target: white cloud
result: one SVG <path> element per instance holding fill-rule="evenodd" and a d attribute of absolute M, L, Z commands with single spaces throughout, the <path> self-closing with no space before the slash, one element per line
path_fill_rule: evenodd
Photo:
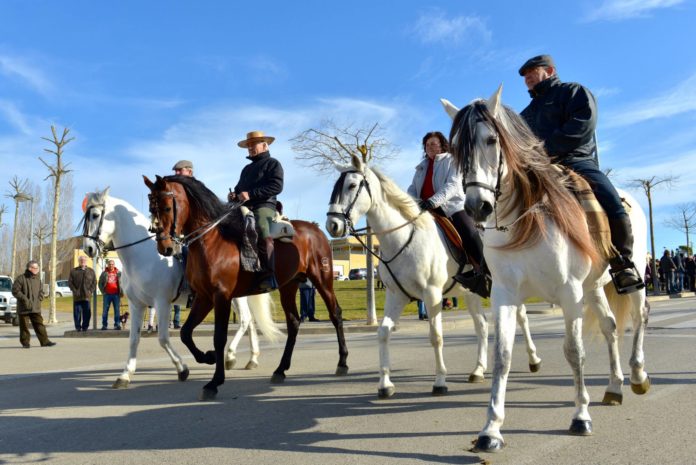
<path fill-rule="evenodd" d="M 31 129 L 26 117 L 16 106 L 14 103 L 0 99 L 0 113 L 8 123 L 27 136 L 31 133 Z"/>
<path fill-rule="evenodd" d="M 634 102 L 626 107 L 616 111 L 608 111 L 604 124 L 608 127 L 616 127 L 627 126 L 645 121 L 661 118 L 669 117 L 688 112 L 696 111 L 696 73 L 695 73 L 671 89 L 658 96 Z"/>
<path fill-rule="evenodd" d="M 619 94 L 621 91 L 621 89 L 617 87 L 598 87 L 600 88 L 593 89 L 592 92 L 595 96 L 596 97 L 607 97 Z"/>
<path fill-rule="evenodd" d="M 24 83 L 31 87 L 35 90 L 44 95 L 48 94 L 53 88 L 52 83 L 46 78 L 41 70 L 27 63 L 20 59 L 6 55 L 0 55 L 0 73 L 7 76 L 19 78 Z"/>
<path fill-rule="evenodd" d="M 594 10 L 589 13 L 585 19 L 589 21 L 609 20 L 612 21 L 648 16 L 651 11 L 658 9 L 671 7 L 683 3 L 684 0 L 606 0 Z"/>
<path fill-rule="evenodd" d="M 421 14 L 416 23 L 413 30 L 421 41 L 425 43 L 435 43 L 439 42 L 457 44 L 465 39 L 489 42 L 493 34 L 488 28 L 484 20 L 477 16 L 455 16 L 450 18 L 446 17 L 443 11 L 435 9 Z"/>

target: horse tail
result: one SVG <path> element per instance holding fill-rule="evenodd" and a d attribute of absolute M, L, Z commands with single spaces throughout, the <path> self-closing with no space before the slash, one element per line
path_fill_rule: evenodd
<path fill-rule="evenodd" d="M 603 290 L 608 302 L 609 307 L 614 316 L 616 323 L 616 329 L 619 340 L 622 340 L 627 326 L 632 321 L 631 317 L 633 308 L 642 305 L 645 298 L 643 293 L 638 292 L 627 294 L 619 294 L 616 290 L 615 286 L 612 281 L 605 285 Z M 585 311 L 583 324 L 585 333 L 592 337 L 600 336 L 601 332 L 599 326 L 599 322 L 594 311 Z"/>
<path fill-rule="evenodd" d="M 256 323 L 263 334 L 270 342 L 277 342 L 279 339 L 282 333 L 276 326 L 272 317 L 272 312 L 274 305 L 269 293 L 265 293 L 247 297 L 252 314 Z"/>

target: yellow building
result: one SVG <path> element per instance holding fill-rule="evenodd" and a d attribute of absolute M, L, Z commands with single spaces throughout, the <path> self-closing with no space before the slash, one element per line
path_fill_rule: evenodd
<path fill-rule="evenodd" d="M 350 236 L 346 238 L 331 240 L 334 275 L 348 277 L 349 270 L 357 268 L 366 268 L 367 252 L 359 242 L 354 237 Z M 373 236 L 373 250 L 379 255 L 379 242 L 377 237 Z M 373 265 L 376 267 L 378 263 L 377 259 L 373 257 Z M 366 242 L 365 238 L 361 237 L 362 242 Z"/>

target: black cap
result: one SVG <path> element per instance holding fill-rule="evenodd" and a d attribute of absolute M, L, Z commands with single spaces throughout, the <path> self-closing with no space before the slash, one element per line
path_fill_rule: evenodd
<path fill-rule="evenodd" d="M 540 55 L 533 57 L 526 61 L 519 70 L 520 77 L 525 75 L 524 74 L 528 69 L 536 67 L 546 67 L 551 66 L 555 67 L 555 63 L 550 55 Z"/>

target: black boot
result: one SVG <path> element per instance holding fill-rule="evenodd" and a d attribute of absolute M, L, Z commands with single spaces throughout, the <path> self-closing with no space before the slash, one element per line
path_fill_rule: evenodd
<path fill-rule="evenodd" d="M 259 256 L 262 269 L 259 273 L 261 278 L 257 288 L 263 292 L 269 292 L 278 288 L 278 285 L 275 276 L 274 242 L 274 241 L 271 237 L 259 240 Z"/>
<path fill-rule="evenodd" d="M 484 298 L 490 297 L 491 288 L 492 282 L 489 270 L 488 270 L 484 260 L 480 265 L 477 266 L 472 264 L 473 269 L 463 273 L 459 273 L 454 276 L 453 279 L 472 292 L 475 293 Z"/>
<path fill-rule="evenodd" d="M 631 225 L 628 215 L 618 218 L 609 218 L 609 223 L 613 245 L 619 253 L 619 255 L 610 259 L 610 274 L 618 293 L 622 294 L 634 292 L 645 287 L 643 279 L 632 261 L 632 255 L 633 237 Z"/>

